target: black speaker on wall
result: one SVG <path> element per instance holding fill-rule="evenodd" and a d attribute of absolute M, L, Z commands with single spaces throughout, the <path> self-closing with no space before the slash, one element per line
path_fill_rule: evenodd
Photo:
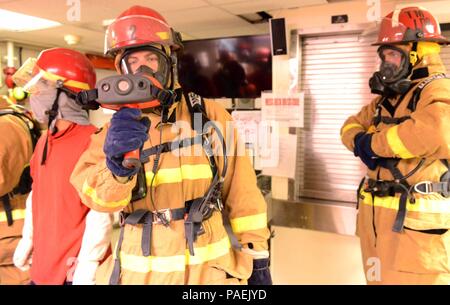
<path fill-rule="evenodd" d="M 276 18 L 274 19 L 270 19 L 270 33 L 271 41 L 272 55 L 286 55 L 287 53 L 286 32 L 285 23 L 285 19 L 283 18 Z"/>

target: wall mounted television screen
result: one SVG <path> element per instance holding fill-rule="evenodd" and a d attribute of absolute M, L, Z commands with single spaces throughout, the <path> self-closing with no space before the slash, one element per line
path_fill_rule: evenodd
<path fill-rule="evenodd" d="M 207 98 L 254 98 L 261 97 L 261 91 L 272 90 L 272 61 L 269 35 L 257 35 L 226 38 L 184 41 L 184 49 L 178 60 L 179 81 L 185 92 L 193 92 Z"/>

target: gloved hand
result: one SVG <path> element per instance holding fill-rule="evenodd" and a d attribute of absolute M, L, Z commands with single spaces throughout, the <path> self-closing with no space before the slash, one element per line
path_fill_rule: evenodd
<path fill-rule="evenodd" d="M 25 271 L 29 270 L 32 261 L 31 257 L 33 246 L 32 239 L 26 238 L 22 238 L 19 242 L 15 250 L 13 257 L 13 262 L 16 267 L 23 271 Z"/>
<path fill-rule="evenodd" d="M 267 258 L 265 259 L 254 259 L 253 262 L 253 271 L 249 279 L 248 280 L 248 285 L 272 285 L 272 280 L 269 268 L 269 259 Z"/>
<path fill-rule="evenodd" d="M 354 155 L 360 158 L 367 167 L 372 170 L 376 169 L 379 164 L 379 156 L 375 154 L 371 148 L 372 134 L 361 132 L 356 135 L 354 139 Z"/>
<path fill-rule="evenodd" d="M 148 140 L 148 132 L 150 125 L 150 121 L 147 117 L 141 118 L 141 112 L 139 109 L 131 108 L 122 108 L 113 115 L 110 126 L 108 130 L 105 142 L 103 149 L 106 156 L 106 164 L 113 174 L 119 177 L 129 177 L 137 173 L 139 168 L 128 169 L 122 166 L 122 162 L 126 153 L 139 149 L 143 147 L 144 142 Z"/>
<path fill-rule="evenodd" d="M 75 285 L 95 285 L 95 278 L 97 267 L 98 269 L 99 262 L 95 261 L 78 261 L 76 267 L 72 280 L 72 284 Z"/>

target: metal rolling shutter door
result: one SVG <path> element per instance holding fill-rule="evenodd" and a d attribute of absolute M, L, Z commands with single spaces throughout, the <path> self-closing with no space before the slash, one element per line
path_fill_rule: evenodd
<path fill-rule="evenodd" d="M 443 47 L 442 46 L 441 53 L 441 57 L 445 66 L 446 66 L 447 72 L 447 74 L 450 74 L 450 44 L 449 46 Z M 443 34 L 446 38 L 450 39 L 450 31 L 444 31 Z"/>
<path fill-rule="evenodd" d="M 378 65 L 376 51 L 376 47 L 370 45 L 376 37 L 361 37 L 357 34 L 310 37 L 302 37 L 302 55 L 299 87 L 305 92 L 305 127 L 300 130 L 299 137 L 297 172 L 297 194 L 301 197 L 324 199 L 336 201 L 356 202 L 356 189 L 365 173 L 365 168 L 359 160 L 343 146 L 340 140 L 340 129 L 347 117 L 358 112 L 361 107 L 369 103 L 374 97 L 370 92 L 368 81 Z"/>

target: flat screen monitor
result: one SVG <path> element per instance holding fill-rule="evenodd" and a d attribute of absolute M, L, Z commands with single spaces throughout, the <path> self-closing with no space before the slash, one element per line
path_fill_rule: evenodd
<path fill-rule="evenodd" d="M 185 92 L 193 92 L 207 98 L 254 98 L 261 97 L 261 91 L 272 90 L 272 61 L 269 35 L 257 35 L 226 38 L 184 41 L 184 49 L 178 60 L 179 81 Z"/>

